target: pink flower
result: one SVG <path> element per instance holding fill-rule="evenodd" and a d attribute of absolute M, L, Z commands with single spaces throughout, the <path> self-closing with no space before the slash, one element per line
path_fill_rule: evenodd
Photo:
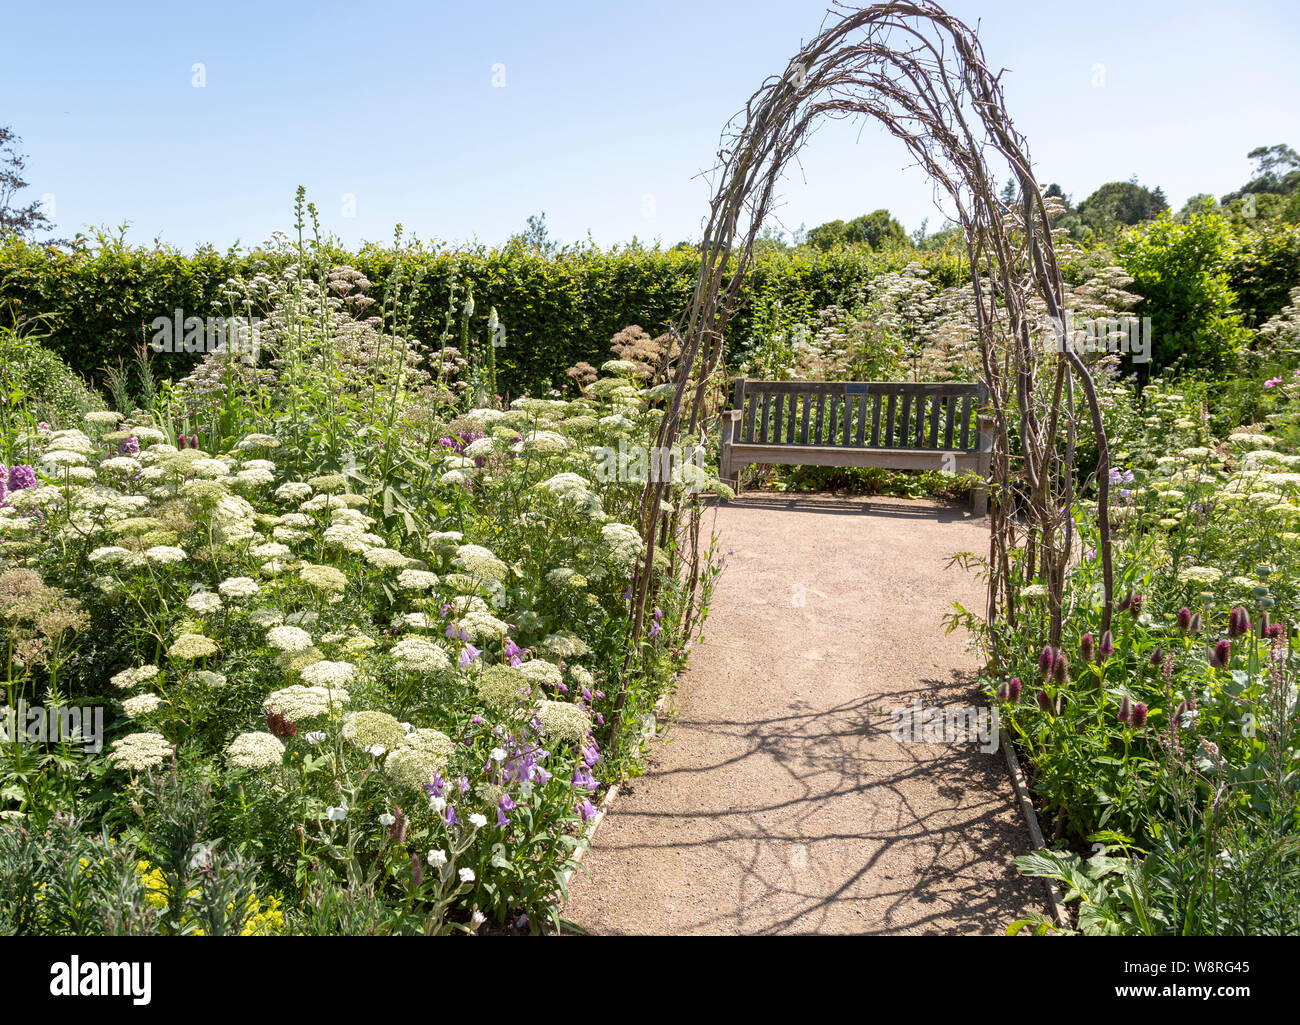
<path fill-rule="evenodd" d="M 1264 381 L 1264 388 L 1271 388 L 1279 384 L 1281 384 L 1283 379 L 1280 377 L 1277 377 Z"/>

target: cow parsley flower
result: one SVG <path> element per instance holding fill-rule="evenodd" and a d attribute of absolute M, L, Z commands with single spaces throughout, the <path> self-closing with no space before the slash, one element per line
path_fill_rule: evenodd
<path fill-rule="evenodd" d="M 207 657 L 216 654 L 219 649 L 216 643 L 208 637 L 200 634 L 187 633 L 179 636 L 168 649 L 168 657 L 185 660 L 190 660 Z"/>
<path fill-rule="evenodd" d="M 118 546 L 104 546 L 92 550 L 87 557 L 91 563 L 118 563 L 130 558 L 132 553 L 128 549 Z"/>
<path fill-rule="evenodd" d="M 424 637 L 412 636 L 403 639 L 394 644 L 391 651 L 395 664 L 401 669 L 414 672 L 429 673 L 450 669 L 450 659 L 446 652 L 434 642 Z"/>
<path fill-rule="evenodd" d="M 218 587 L 219 593 L 225 597 L 235 599 L 244 599 L 249 598 L 259 593 L 260 589 L 259 585 L 250 577 L 231 577 L 223 581 Z"/>
<path fill-rule="evenodd" d="M 221 599 L 216 593 L 204 590 L 196 592 L 187 599 L 185 603 L 190 610 L 200 615 L 205 615 L 214 613 L 224 607 Z"/>
<path fill-rule="evenodd" d="M 267 634 L 267 641 L 269 645 L 289 654 L 296 654 L 309 650 L 312 646 L 311 635 L 297 626 L 274 626 Z"/>
<path fill-rule="evenodd" d="M 396 718 L 390 714 L 378 711 L 358 711 L 348 716 L 343 725 L 343 737 L 360 749 L 365 750 L 377 744 L 391 750 L 401 746 L 406 738 L 406 732 Z"/>
<path fill-rule="evenodd" d="M 163 702 L 159 696 L 152 694 L 141 694 L 123 700 L 122 705 L 124 711 L 129 717 L 136 718 L 147 714 L 157 709 Z"/>
<path fill-rule="evenodd" d="M 335 567 L 319 565 L 309 565 L 302 568 L 299 572 L 301 579 L 311 586 L 321 590 L 339 592 L 345 589 L 347 580 L 343 573 Z"/>
<path fill-rule="evenodd" d="M 551 662 L 541 659 L 532 659 L 519 665 L 518 670 L 528 678 L 537 683 L 553 686 L 557 686 L 562 683 L 562 674 L 559 668 Z"/>
<path fill-rule="evenodd" d="M 322 660 L 304 668 L 301 673 L 301 677 L 307 685 L 329 688 L 338 688 L 351 683 L 356 677 L 356 667 L 350 663 L 329 661 Z"/>
<path fill-rule="evenodd" d="M 456 551 L 454 562 L 469 573 L 480 578 L 490 580 L 499 580 L 506 576 L 509 568 L 487 548 L 477 545 L 469 544 L 460 546 Z"/>
<path fill-rule="evenodd" d="M 111 745 L 112 750 L 108 757 L 109 762 L 117 767 L 137 772 L 162 765 L 172 755 L 173 749 L 171 743 L 161 734 L 154 732 L 131 734 L 116 741 Z"/>
<path fill-rule="evenodd" d="M 547 737 L 558 742 L 579 743 L 585 738 L 591 727 L 591 721 L 586 711 L 575 703 L 544 700 L 538 704 L 538 718 Z"/>
<path fill-rule="evenodd" d="M 156 565 L 167 565 L 174 564 L 184 561 L 188 556 L 183 549 L 173 546 L 159 545 L 147 549 L 144 553 L 145 558 L 150 562 Z"/>
<path fill-rule="evenodd" d="M 416 591 L 426 591 L 438 585 L 439 579 L 435 573 L 416 569 L 404 569 L 396 576 L 398 586 L 405 590 Z"/>
<path fill-rule="evenodd" d="M 251 732 L 238 735 L 225 750 L 230 764 L 236 767 L 252 769 L 264 768 L 281 763 L 285 752 L 284 743 L 268 732 Z"/>
<path fill-rule="evenodd" d="M 110 682 L 114 687 L 125 690 L 130 689 L 157 676 L 159 672 L 158 667 L 150 664 L 129 668 L 121 671 L 110 678 Z"/>
<path fill-rule="evenodd" d="M 503 665 L 494 665 L 484 670 L 474 682 L 475 690 L 480 700 L 489 707 L 508 708 L 519 704 L 528 692 L 530 684 L 529 678 L 515 668 Z"/>

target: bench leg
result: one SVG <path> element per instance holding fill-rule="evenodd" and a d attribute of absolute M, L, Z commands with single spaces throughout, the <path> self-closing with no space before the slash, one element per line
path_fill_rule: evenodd
<path fill-rule="evenodd" d="M 739 413 L 735 411 L 725 411 L 722 426 L 722 439 L 719 466 L 719 474 L 720 480 L 735 492 L 739 493 L 739 466 L 733 466 L 732 442 L 735 435 L 736 426 L 739 422 Z"/>
<path fill-rule="evenodd" d="M 972 491 L 972 510 L 975 517 L 982 518 L 987 514 L 988 496 L 988 480 L 991 470 L 994 422 L 992 417 L 981 415 L 977 418 L 978 434 L 978 453 L 977 470 L 980 479 Z"/>

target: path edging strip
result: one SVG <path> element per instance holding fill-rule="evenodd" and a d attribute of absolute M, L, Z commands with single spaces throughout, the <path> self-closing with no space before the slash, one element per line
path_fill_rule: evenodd
<path fill-rule="evenodd" d="M 561 904 L 567 903 L 568 888 L 572 876 L 579 866 L 594 841 L 595 833 L 618 798 L 622 784 L 614 784 L 608 789 L 600 802 L 597 812 L 579 833 L 580 843 L 571 859 L 571 867 L 566 870 L 561 878 L 566 899 Z M 663 731 L 662 723 L 673 711 L 672 689 L 660 696 L 653 708 L 655 723 L 647 732 L 646 737 L 656 736 Z"/>
<path fill-rule="evenodd" d="M 1034 845 L 1036 850 L 1046 850 L 1047 846 L 1011 739 L 1005 727 L 999 727 L 1000 743 L 1003 750 L 1013 784 Z M 1058 885 L 1054 880 L 1044 879 L 1052 914 L 1058 926 L 1064 929 L 1069 927 L 1069 922 Z"/>

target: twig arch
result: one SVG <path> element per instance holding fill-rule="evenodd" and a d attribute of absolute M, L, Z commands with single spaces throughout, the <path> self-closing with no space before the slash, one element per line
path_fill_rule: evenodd
<path fill-rule="evenodd" d="M 987 610 L 991 655 L 997 659 L 999 627 L 1017 623 L 1016 574 L 1041 575 L 1049 591 L 1048 643 L 1059 646 L 1062 628 L 1062 588 L 1073 541 L 1075 384 L 1082 390 L 1099 450 L 1097 492 L 1104 597 L 1102 631 L 1110 627 L 1113 593 L 1108 511 L 1109 451 L 1094 383 L 1087 367 L 1069 345 L 1044 345 L 1065 324 L 1065 288 L 1053 245 L 1052 230 L 1023 136 L 1017 132 L 1006 109 L 1000 77 L 989 69 L 975 31 L 930 0 L 881 3 L 860 9 L 836 1 L 819 35 L 797 53 L 783 74 L 769 77 L 723 131 L 715 190 L 701 245 L 701 265 L 690 303 L 675 327 L 683 350 L 675 368 L 676 391 L 660 425 L 655 444 L 661 448 L 708 433 L 718 413 L 716 372 L 722 359 L 724 335 L 783 170 L 821 118 L 867 116 L 898 137 L 956 208 L 971 271 L 983 375 L 995 424 Z M 641 637 L 652 583 L 655 546 L 679 528 L 693 532 L 698 546 L 699 504 L 663 513 L 664 481 L 651 480 L 642 494 L 640 527 L 647 547 L 635 580 L 630 652 Z M 1000 200 L 990 159 L 1005 164 L 1019 195 L 1010 204 Z"/>

